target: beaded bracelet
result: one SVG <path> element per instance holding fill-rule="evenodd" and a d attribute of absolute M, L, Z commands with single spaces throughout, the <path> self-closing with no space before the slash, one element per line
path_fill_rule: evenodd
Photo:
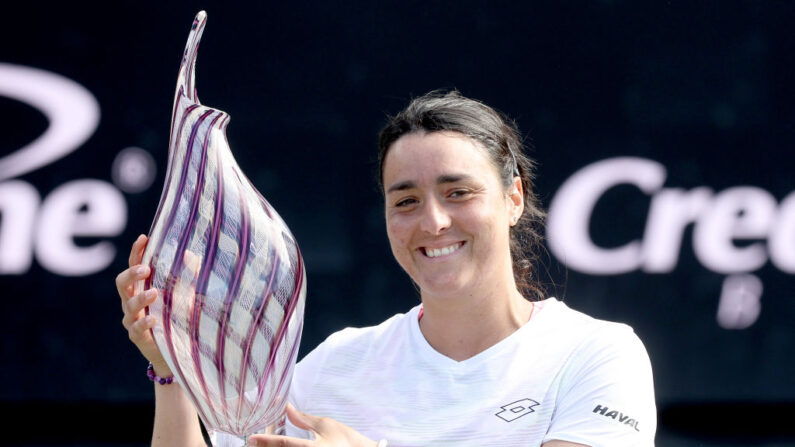
<path fill-rule="evenodd" d="M 153 368 L 153 365 L 150 361 L 147 368 L 147 377 L 153 382 L 159 383 L 161 385 L 168 385 L 173 383 L 173 376 L 166 378 L 162 378 L 156 375 Z"/>

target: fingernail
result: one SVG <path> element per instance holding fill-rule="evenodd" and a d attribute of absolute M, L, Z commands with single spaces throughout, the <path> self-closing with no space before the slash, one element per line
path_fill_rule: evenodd
<path fill-rule="evenodd" d="M 150 289 L 145 292 L 147 300 L 148 299 L 152 299 L 156 297 L 157 295 L 157 291 L 154 289 Z"/>
<path fill-rule="evenodd" d="M 143 266 L 139 266 L 135 269 L 135 273 L 140 275 L 145 273 L 147 267 L 142 265 Z"/>
<path fill-rule="evenodd" d="M 247 442 L 247 446 L 257 446 L 258 444 L 256 440 L 250 439 Z"/>

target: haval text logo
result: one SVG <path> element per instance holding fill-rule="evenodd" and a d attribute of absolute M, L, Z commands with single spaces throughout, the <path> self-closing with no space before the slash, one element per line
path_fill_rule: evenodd
<path fill-rule="evenodd" d="M 618 157 L 598 161 L 579 170 L 562 185 L 550 204 L 547 229 L 549 247 L 556 257 L 574 270 L 595 275 L 615 275 L 639 270 L 650 273 L 669 273 L 676 267 L 686 226 L 693 224 L 692 245 L 696 256 L 703 266 L 715 272 L 728 275 L 723 284 L 716 318 L 722 327 L 737 329 L 750 326 L 759 316 L 762 281 L 752 273 L 769 261 L 782 272 L 795 275 L 795 191 L 779 202 L 767 190 L 752 186 L 737 186 L 717 192 L 706 186 L 686 190 L 681 188 L 662 188 L 666 178 L 665 167 L 652 160 L 629 157 Z M 633 185 L 652 198 L 643 236 L 614 248 L 599 247 L 590 237 L 589 225 L 597 200 L 610 189 L 621 184 Z M 740 245 L 734 243 L 738 240 L 749 241 Z"/>
<path fill-rule="evenodd" d="M 54 162 L 79 148 L 96 130 L 100 117 L 99 105 L 91 93 L 76 82 L 54 73 L 30 67 L 0 63 L 0 95 L 25 103 L 43 113 L 49 123 L 45 132 L 26 145 L 0 158 L 0 274 L 24 274 L 29 270 L 34 256 L 44 268 L 54 273 L 67 276 L 81 276 L 98 272 L 110 265 L 117 251 L 111 242 L 104 239 L 86 247 L 74 244 L 74 237 L 106 238 L 119 235 L 127 223 L 127 204 L 121 192 L 139 192 L 149 187 L 154 179 L 155 163 L 147 152 L 138 148 L 126 148 L 117 155 L 112 170 L 113 183 L 95 179 L 76 179 L 58 186 L 43 199 L 37 189 L 29 183 L 15 178 Z"/>

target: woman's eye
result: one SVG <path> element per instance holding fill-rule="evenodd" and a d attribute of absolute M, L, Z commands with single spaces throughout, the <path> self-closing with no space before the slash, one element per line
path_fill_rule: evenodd
<path fill-rule="evenodd" d="M 469 194 L 469 190 L 453 190 L 449 195 L 450 198 L 461 198 L 465 197 Z"/>
<path fill-rule="evenodd" d="M 415 201 L 413 198 L 406 198 L 399 201 L 394 205 L 397 207 L 404 207 L 412 204 L 416 202 Z"/>

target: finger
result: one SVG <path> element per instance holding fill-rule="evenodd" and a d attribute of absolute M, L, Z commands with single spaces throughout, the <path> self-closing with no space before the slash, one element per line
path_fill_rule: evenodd
<path fill-rule="evenodd" d="M 116 279 L 117 288 L 124 291 L 136 281 L 146 279 L 150 273 L 149 265 L 137 264 L 126 269 L 119 274 Z"/>
<path fill-rule="evenodd" d="M 247 446 L 268 447 L 312 447 L 315 443 L 312 441 L 296 438 L 278 435 L 252 435 L 248 437 Z"/>
<path fill-rule="evenodd" d="M 145 307 L 151 305 L 156 299 L 158 294 L 156 289 L 149 289 L 142 292 L 127 300 L 126 305 L 126 313 L 129 314 L 136 315 L 143 311 Z"/>
<path fill-rule="evenodd" d="M 201 269 L 202 260 L 203 258 L 189 250 L 185 250 L 183 258 L 184 264 L 186 268 L 193 273 L 193 280 L 188 284 L 186 297 L 188 297 L 187 301 L 188 309 L 188 315 L 193 315 L 196 295 L 196 288 Z"/>
<path fill-rule="evenodd" d="M 194 278 L 197 278 L 201 267 L 202 257 L 196 254 L 189 250 L 185 250 L 183 257 L 184 265 L 194 273 Z"/>
<path fill-rule="evenodd" d="M 139 319 L 132 324 L 129 329 L 128 332 L 129 337 L 132 342 L 139 346 L 144 342 L 149 343 L 152 339 L 150 329 L 155 326 L 157 319 L 153 316 L 149 315 Z"/>
<path fill-rule="evenodd" d="M 140 264 L 146 244 L 148 241 L 148 237 L 142 234 L 141 233 L 135 241 L 132 246 L 128 261 L 129 266 Z"/>
<path fill-rule="evenodd" d="M 323 418 L 307 414 L 299 411 L 288 402 L 286 410 L 287 416 L 289 419 L 295 426 L 304 430 L 310 430 L 316 433 L 319 433 L 323 422 Z"/>
<path fill-rule="evenodd" d="M 129 298 L 132 296 L 134 281 L 146 279 L 150 273 L 150 268 L 145 265 L 134 265 L 120 273 L 116 278 L 116 282 L 117 290 L 122 300 Z"/>
<path fill-rule="evenodd" d="M 131 324 L 127 325 L 129 338 L 139 350 L 143 356 L 153 364 L 156 374 L 162 377 L 174 376 L 156 344 L 152 331 L 158 323 L 159 319 L 152 315 L 143 315 L 132 321 Z"/>
<path fill-rule="evenodd" d="M 129 330 L 132 325 L 147 315 L 144 311 L 144 307 L 151 304 L 154 300 L 151 296 L 144 293 L 142 293 L 130 299 L 134 303 L 124 303 L 123 306 L 124 316 L 122 321 L 123 326 Z"/>

